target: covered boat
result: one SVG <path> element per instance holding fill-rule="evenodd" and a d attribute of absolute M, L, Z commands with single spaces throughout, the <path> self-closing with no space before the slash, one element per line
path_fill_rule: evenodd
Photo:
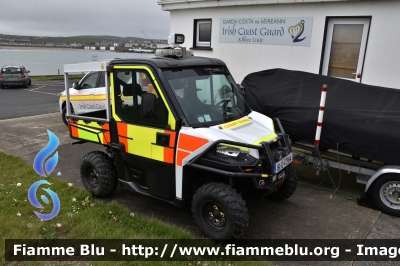
<path fill-rule="evenodd" d="M 389 164 L 400 165 L 400 90 L 362 84 L 351 81 L 304 72 L 279 69 L 271 69 L 249 74 L 244 78 L 242 85 L 245 89 L 245 97 L 251 108 L 272 118 L 276 117 L 280 119 L 285 130 L 292 139 L 314 142 L 320 103 L 322 85 L 326 83 L 328 87 L 320 146 L 326 148 L 338 150 L 355 156 L 379 161 Z"/>

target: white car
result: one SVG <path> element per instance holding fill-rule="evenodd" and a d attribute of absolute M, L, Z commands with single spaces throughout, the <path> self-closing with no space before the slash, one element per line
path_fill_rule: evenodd
<path fill-rule="evenodd" d="M 103 71 L 96 71 L 92 72 L 88 72 L 78 83 L 73 83 L 72 88 L 69 88 L 71 108 L 71 113 L 74 114 L 79 115 L 87 113 L 91 113 L 105 110 L 106 106 L 105 79 Z M 128 73 L 120 72 L 116 78 L 118 78 L 121 84 L 120 88 L 121 94 L 121 101 L 123 101 L 124 105 L 132 105 L 133 101 L 132 96 L 123 96 L 123 84 L 132 84 L 132 76 Z M 136 83 L 136 88 L 143 92 L 137 94 L 140 95 L 146 92 L 151 92 L 153 88 L 151 84 L 144 77 L 139 76 L 135 77 Z M 64 90 L 60 97 L 59 102 L 60 111 L 62 115 L 63 122 L 68 125 L 66 105 L 66 94 Z M 141 98 L 138 96 L 138 102 L 141 103 Z"/>

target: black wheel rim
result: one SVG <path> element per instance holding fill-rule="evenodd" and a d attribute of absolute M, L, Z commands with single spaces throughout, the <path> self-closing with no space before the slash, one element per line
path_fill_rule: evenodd
<path fill-rule="evenodd" d="M 99 178 L 97 173 L 94 167 L 90 165 L 86 167 L 86 178 L 88 182 L 88 183 L 91 187 L 95 188 L 99 186 Z"/>
<path fill-rule="evenodd" d="M 203 204 L 202 209 L 202 217 L 205 224 L 210 228 L 216 231 L 221 231 L 225 228 L 226 224 L 226 218 L 224 209 L 217 203 L 213 201 L 208 201 Z"/>

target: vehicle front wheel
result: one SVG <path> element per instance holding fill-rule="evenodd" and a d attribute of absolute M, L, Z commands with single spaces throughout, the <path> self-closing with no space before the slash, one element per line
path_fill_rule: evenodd
<path fill-rule="evenodd" d="M 116 189 L 118 184 L 118 180 L 114 164 L 112 160 L 108 155 L 103 152 L 97 151 L 92 151 L 84 156 L 81 163 L 80 172 L 83 184 L 87 190 L 89 190 L 94 196 L 101 197 L 106 197 L 112 194 Z"/>
<path fill-rule="evenodd" d="M 62 110 L 62 119 L 64 123 L 64 124 L 68 126 L 67 110 L 65 105 Z M 74 111 L 71 105 L 71 113 L 74 114 Z"/>
<path fill-rule="evenodd" d="M 235 189 L 225 184 L 219 183 L 207 183 L 198 189 L 193 197 L 192 204 L 192 213 L 199 230 L 207 237 L 211 239 L 218 240 L 238 239 L 242 236 L 245 229 L 248 225 L 248 212 L 245 201 L 242 199 L 241 195 L 237 193 Z"/>
<path fill-rule="evenodd" d="M 277 188 L 275 192 L 274 192 L 269 196 L 267 198 L 274 201 L 282 201 L 288 199 L 295 191 L 297 187 L 297 183 L 298 179 L 297 173 L 293 165 L 293 163 L 286 168 L 286 178 L 281 185 Z"/>
<path fill-rule="evenodd" d="M 395 216 L 400 217 L 400 174 L 386 174 L 377 178 L 372 185 L 370 190 L 371 196 L 373 201 L 380 210 L 385 213 Z"/>

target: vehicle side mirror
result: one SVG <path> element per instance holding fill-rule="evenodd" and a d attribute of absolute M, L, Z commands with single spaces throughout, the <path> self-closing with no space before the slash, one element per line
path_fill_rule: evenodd
<path fill-rule="evenodd" d="M 79 83 L 75 82 L 72 84 L 72 88 L 76 89 L 80 89 L 80 87 Z"/>
<path fill-rule="evenodd" d="M 27 72 L 28 73 L 30 73 L 29 69 Z"/>
<path fill-rule="evenodd" d="M 156 96 L 154 94 L 150 93 L 146 93 L 142 95 L 142 99 L 141 106 L 142 106 L 141 113 L 143 117 L 147 118 L 151 118 L 155 117 Z"/>

